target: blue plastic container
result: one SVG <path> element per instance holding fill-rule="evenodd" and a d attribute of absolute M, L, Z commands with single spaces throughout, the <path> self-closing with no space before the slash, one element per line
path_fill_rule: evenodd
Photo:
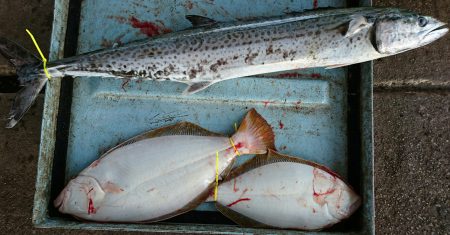
<path fill-rule="evenodd" d="M 211 131 L 231 135 L 234 131 L 234 123 L 238 123 L 250 108 L 255 108 L 272 126 L 276 135 L 276 146 L 280 152 L 314 161 L 326 165 L 347 179 L 363 197 L 363 206 L 347 221 L 321 233 L 374 233 L 373 159 L 372 142 L 372 63 L 328 70 L 318 68 L 241 78 L 220 82 L 201 92 L 190 96 L 180 96 L 186 85 L 180 83 L 148 81 L 138 82 L 101 78 L 74 78 L 54 79 L 47 85 L 33 217 L 34 224 L 39 227 L 165 232 L 244 233 L 286 233 L 288 231 L 241 228 L 233 224 L 217 212 L 212 204 L 204 203 L 197 210 L 162 223 L 148 224 L 107 224 L 83 223 L 58 213 L 51 203 L 66 183 L 105 151 L 121 142 L 142 132 L 183 121 L 193 122 Z M 144 27 L 149 22 L 159 27 L 159 32 L 183 30 L 191 26 L 184 16 L 190 14 L 202 15 L 221 21 L 231 21 L 242 18 L 281 15 L 287 12 L 314 8 L 315 3 L 322 7 L 345 7 L 347 1 L 339 0 L 301 1 L 279 0 L 249 0 L 245 1 L 231 0 L 178 1 L 98 0 L 70 1 L 56 0 L 50 59 L 55 59 L 75 53 L 82 53 L 110 46 L 116 43 L 125 43 L 144 38 L 153 33 Z M 368 6 L 368 0 L 361 3 Z M 240 162 L 249 158 L 241 157 Z"/>

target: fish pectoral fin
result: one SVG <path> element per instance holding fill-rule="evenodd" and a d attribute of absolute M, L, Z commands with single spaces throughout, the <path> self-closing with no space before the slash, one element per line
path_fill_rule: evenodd
<path fill-rule="evenodd" d="M 125 141 L 103 153 L 100 158 L 102 158 L 106 156 L 115 150 L 142 140 L 165 136 L 180 135 L 208 136 L 225 137 L 221 134 L 215 133 L 201 127 L 195 124 L 188 122 L 178 122 L 180 123 L 159 128 L 151 131 L 145 132 L 139 135 Z"/>
<path fill-rule="evenodd" d="M 185 18 L 190 21 L 194 28 L 195 27 L 210 26 L 215 24 L 218 22 L 214 20 L 203 16 L 195 15 L 186 15 Z"/>
<path fill-rule="evenodd" d="M 272 149 L 268 149 L 266 154 L 257 155 L 231 171 L 229 175 L 225 178 L 223 182 L 227 182 L 247 172 L 262 166 L 274 163 L 281 162 L 290 162 L 308 165 L 318 168 L 322 169 L 326 169 L 325 171 L 329 172 L 330 170 L 325 167 L 313 162 L 303 159 L 299 157 L 294 157 L 286 155 L 281 154 Z"/>
<path fill-rule="evenodd" d="M 183 92 L 184 95 L 188 95 L 193 94 L 205 89 L 214 83 L 209 81 L 205 81 L 203 82 L 198 82 L 190 83 L 186 89 Z"/>
<path fill-rule="evenodd" d="M 351 21 L 348 24 L 347 31 L 346 31 L 344 36 L 347 37 L 351 36 L 357 33 L 361 30 L 369 26 L 371 26 L 370 25 L 367 20 L 366 17 L 359 15 L 355 16 L 353 16 Z"/>

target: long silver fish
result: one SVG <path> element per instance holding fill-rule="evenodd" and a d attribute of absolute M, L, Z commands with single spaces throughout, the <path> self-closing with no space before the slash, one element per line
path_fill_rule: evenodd
<path fill-rule="evenodd" d="M 410 11 L 388 8 L 353 8 L 328 10 L 291 14 L 282 17 L 227 23 L 220 23 L 207 18 L 196 16 L 186 16 L 194 25 L 193 29 L 170 34 L 130 44 L 117 48 L 108 49 L 55 61 L 48 64 L 48 70 L 52 77 L 74 76 L 96 76 L 139 79 L 170 80 L 189 84 L 184 93 L 194 93 L 204 89 L 214 83 L 228 79 L 264 73 L 303 68 L 318 67 L 334 68 L 376 59 L 413 49 L 430 43 L 446 34 L 448 30 L 442 22 L 427 16 L 421 16 Z M 31 105 L 47 80 L 39 60 L 18 46 L 5 39 L 0 39 L 0 50 L 16 67 L 20 82 L 25 86 L 17 95 L 10 113 L 7 127 L 11 128 L 19 121 Z"/>

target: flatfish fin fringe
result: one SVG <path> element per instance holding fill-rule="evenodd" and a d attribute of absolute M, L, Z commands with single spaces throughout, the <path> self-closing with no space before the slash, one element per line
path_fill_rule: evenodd
<path fill-rule="evenodd" d="M 141 140 L 159 137 L 165 136 L 180 135 L 203 136 L 212 136 L 223 137 L 224 135 L 212 132 L 197 125 L 189 122 L 181 122 L 176 124 L 163 127 L 150 131 L 143 133 L 128 140 L 114 147 L 103 154 L 100 158 L 102 158 L 107 155 L 113 151 L 117 149 L 133 143 L 137 142 Z"/>

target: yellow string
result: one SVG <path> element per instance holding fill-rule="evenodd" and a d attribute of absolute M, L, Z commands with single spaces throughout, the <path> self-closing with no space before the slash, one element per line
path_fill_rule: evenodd
<path fill-rule="evenodd" d="M 230 143 L 233 147 L 237 155 L 240 156 L 240 154 L 235 145 L 234 144 L 233 140 L 231 139 L 233 138 L 229 138 L 230 142 Z"/>
<path fill-rule="evenodd" d="M 216 167 L 215 184 L 214 197 L 214 201 L 217 201 L 218 184 L 219 172 L 219 155 L 217 150 L 216 155 Z"/>
<path fill-rule="evenodd" d="M 214 197 L 214 201 L 217 201 L 218 184 L 219 168 L 219 155 L 217 150 L 216 155 L 216 169 L 215 182 Z M 233 141 L 232 138 L 229 138 L 230 143 L 233 147 L 237 155 L 240 156 L 240 154 L 236 147 L 235 146 Z M 235 122 L 234 125 L 236 132 L 237 130 L 237 126 Z"/>
<path fill-rule="evenodd" d="M 26 30 L 27 34 L 28 33 L 32 40 L 41 57 L 43 62 L 43 66 L 46 77 L 50 80 L 51 78 L 50 74 L 49 74 L 47 69 L 46 66 L 47 60 L 44 56 L 34 37 L 32 33 L 27 29 Z"/>

